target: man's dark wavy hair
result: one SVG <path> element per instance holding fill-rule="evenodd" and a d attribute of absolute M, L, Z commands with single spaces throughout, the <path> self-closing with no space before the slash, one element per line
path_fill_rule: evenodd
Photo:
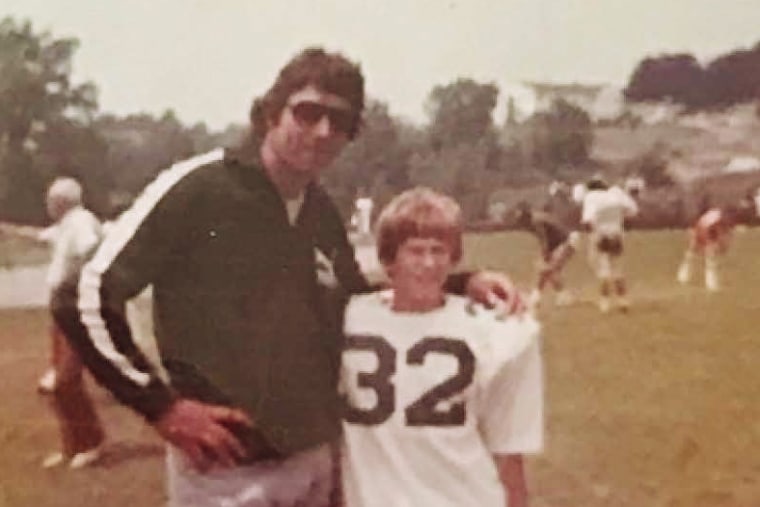
<path fill-rule="evenodd" d="M 348 101 L 354 113 L 354 123 L 349 133 L 349 138 L 353 139 L 359 131 L 361 124 L 361 116 L 364 106 L 364 79 L 359 65 L 352 62 L 340 53 L 330 53 L 319 47 L 311 47 L 305 49 L 288 62 L 280 71 L 276 80 L 270 89 L 261 97 L 255 99 L 250 112 L 250 118 L 254 134 L 258 137 L 263 137 L 267 131 L 270 122 L 277 123 L 290 95 L 311 84 L 322 91 L 342 97 Z"/>

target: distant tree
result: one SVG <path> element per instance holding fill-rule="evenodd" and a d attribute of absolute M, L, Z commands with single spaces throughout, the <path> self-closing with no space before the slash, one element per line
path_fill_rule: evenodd
<path fill-rule="evenodd" d="M 690 54 L 677 54 L 646 58 L 638 64 L 629 81 L 623 93 L 626 100 L 633 102 L 670 100 L 674 102 L 690 106 L 699 106 L 702 100 L 702 89 L 704 77 L 704 71 L 694 56 Z"/>
<path fill-rule="evenodd" d="M 410 184 L 427 186 L 455 197 L 462 206 L 465 218 L 469 220 L 484 218 L 488 196 L 502 181 L 499 174 L 488 168 L 491 148 L 490 143 L 484 140 L 477 143 L 461 143 L 455 146 L 444 146 L 439 149 L 431 149 L 414 153 L 409 162 L 409 176 Z"/>
<path fill-rule="evenodd" d="M 530 141 L 525 140 L 526 134 L 521 132 L 521 135 L 511 137 L 503 142 L 499 166 L 504 185 L 522 184 L 532 180 L 535 176 L 532 171 L 530 159 L 531 147 Z"/>
<path fill-rule="evenodd" d="M 492 114 L 495 107 L 499 91 L 497 86 L 492 83 L 481 84 L 473 80 L 460 78 L 452 83 L 442 86 L 435 86 L 427 98 L 426 107 L 430 120 L 429 131 L 431 142 L 434 147 L 449 146 L 454 146 L 460 143 L 474 143 L 480 141 L 485 135 L 493 135 L 494 128 Z"/>
<path fill-rule="evenodd" d="M 358 136 L 343 152 L 323 178 L 325 185 L 346 217 L 350 212 L 359 189 L 369 193 L 375 198 L 382 197 L 375 194 L 374 189 L 378 189 L 379 194 L 389 189 L 399 190 L 408 187 L 408 159 L 411 148 L 408 142 L 412 134 L 400 122 L 389 113 L 387 105 L 379 101 L 369 100 L 363 118 L 363 126 Z"/>
<path fill-rule="evenodd" d="M 593 131 L 591 119 L 584 110 L 562 99 L 556 99 L 548 111 L 534 114 L 527 123 L 530 133 L 530 160 L 533 166 L 552 176 L 556 175 L 564 166 L 582 165 L 588 162 L 591 145 L 593 141 Z"/>
<path fill-rule="evenodd" d="M 716 58 L 703 68 L 691 54 L 666 55 L 654 58 L 646 58 L 637 66 L 624 93 L 628 101 L 652 101 L 671 100 L 693 109 L 720 108 L 743 102 L 749 102 L 760 98 L 760 41 L 753 48 L 736 50 Z"/>
<path fill-rule="evenodd" d="M 121 118 L 110 115 L 100 116 L 93 125 L 108 144 L 107 171 L 111 176 L 112 191 L 122 195 L 135 196 L 161 170 L 166 168 L 175 162 L 215 147 L 212 136 L 206 131 L 205 126 L 183 127 L 172 110 L 168 110 L 158 119 L 148 114 L 129 115 Z"/>
<path fill-rule="evenodd" d="M 648 188 L 658 188 L 672 185 L 674 181 L 671 175 L 667 172 L 668 164 L 668 147 L 661 143 L 657 143 L 648 151 L 630 161 L 626 165 L 625 172 L 629 175 L 643 178 Z"/>
<path fill-rule="evenodd" d="M 69 175 L 79 180 L 86 189 L 86 203 L 91 210 L 103 214 L 109 210 L 108 193 L 113 186 L 112 174 L 107 166 L 108 144 L 93 125 L 85 125 L 72 124 L 71 120 L 64 119 L 57 122 L 52 122 L 45 131 L 36 136 L 39 141 L 39 147 L 34 154 L 34 165 L 38 174 L 49 175 Z"/>
<path fill-rule="evenodd" d="M 4 218 L 22 221 L 41 222 L 45 219 L 43 196 L 46 185 L 58 174 L 70 174 L 84 178 L 90 164 L 102 164 L 103 146 L 97 135 L 90 130 L 91 120 L 97 108 L 96 90 L 92 82 L 73 86 L 70 77 L 73 56 L 78 46 L 77 39 L 55 38 L 47 32 L 36 33 L 28 21 L 20 23 L 7 16 L 0 23 L 0 132 L 0 213 Z M 63 139 L 73 142 L 63 147 Z M 88 182 L 84 181 L 85 190 L 89 190 Z"/>
<path fill-rule="evenodd" d="M 705 105 L 712 107 L 723 107 L 744 102 L 749 102 L 760 99 L 760 42 L 756 47 L 750 50 L 739 50 L 719 57 L 709 63 L 706 67 L 704 89 Z"/>

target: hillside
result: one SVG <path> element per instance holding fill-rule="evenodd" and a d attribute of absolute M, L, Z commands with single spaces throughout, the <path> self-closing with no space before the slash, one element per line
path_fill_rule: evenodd
<path fill-rule="evenodd" d="M 664 145 L 669 161 L 668 171 L 679 182 L 686 183 L 695 179 L 720 173 L 732 158 L 739 156 L 752 156 L 760 158 L 760 120 L 755 113 L 755 105 L 742 105 L 721 112 L 686 115 L 666 115 L 660 122 L 649 124 L 645 121 L 638 126 L 600 126 L 595 128 L 591 157 L 616 168 L 653 149 L 659 144 Z"/>

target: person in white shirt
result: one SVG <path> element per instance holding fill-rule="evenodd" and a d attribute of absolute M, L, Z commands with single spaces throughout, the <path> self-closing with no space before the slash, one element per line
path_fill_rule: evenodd
<path fill-rule="evenodd" d="M 2 231 L 51 244 L 52 252 L 46 280 L 52 312 L 58 298 L 65 297 L 66 287 L 77 280 L 81 267 L 100 242 L 101 226 L 97 218 L 82 205 L 82 187 L 74 178 L 55 179 L 47 191 L 46 200 L 47 211 L 54 224 L 46 229 L 2 224 Z M 63 450 L 49 455 L 43 462 L 43 467 L 52 467 L 66 463 L 72 468 L 80 468 L 91 464 L 99 459 L 105 435 L 93 404 L 84 387 L 82 363 L 58 325 L 54 321 L 51 326 L 52 354 L 52 374 L 46 374 L 41 381 L 41 388 L 50 388 L 55 412 L 59 422 Z"/>
<path fill-rule="evenodd" d="M 522 454 L 539 452 L 543 445 L 543 385 L 538 322 L 528 315 L 507 317 L 457 296 L 444 293 L 443 283 L 462 256 L 462 212 L 454 200 L 423 187 L 399 194 L 382 212 L 376 225 L 378 254 L 390 280 L 390 290 L 351 297 L 343 322 L 346 340 L 342 356 L 341 387 L 345 400 L 343 470 L 345 504 L 349 507 L 412 507 L 433 505 L 437 507 L 526 507 L 528 499 Z"/>
<path fill-rule="evenodd" d="M 626 283 L 623 267 L 623 243 L 625 219 L 635 216 L 638 212 L 638 205 L 633 198 L 617 186 L 610 187 L 600 178 L 594 177 L 587 185 L 588 190 L 583 197 L 581 223 L 589 232 L 589 257 L 596 275 L 600 283 L 600 295 L 599 308 L 603 313 L 611 309 L 611 296 L 616 296 L 616 304 L 623 312 L 629 308 Z"/>
<path fill-rule="evenodd" d="M 371 235 L 371 220 L 374 203 L 371 197 L 361 194 L 356 200 L 354 205 L 355 209 L 352 218 L 352 224 L 355 228 L 356 232 L 361 235 L 366 236 Z"/>

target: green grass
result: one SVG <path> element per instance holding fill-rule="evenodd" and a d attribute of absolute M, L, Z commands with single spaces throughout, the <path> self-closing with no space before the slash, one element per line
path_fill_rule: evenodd
<path fill-rule="evenodd" d="M 678 287 L 673 278 L 685 244 L 684 231 L 634 232 L 628 238 L 626 249 L 633 307 L 629 314 L 600 314 L 594 305 L 596 286 L 581 252 L 572 259 L 566 270 L 568 286 L 576 290 L 581 300 L 571 307 L 555 308 L 550 301 L 542 308 L 547 407 L 547 440 L 545 452 L 527 461 L 533 507 L 757 507 L 760 503 L 760 341 L 757 330 L 760 319 L 760 302 L 756 288 L 760 286 L 760 228 L 737 234 L 725 263 L 725 291 L 710 295 L 697 286 Z M 36 379 L 47 363 L 46 314 L 41 310 L 0 311 L 0 361 L 4 374 L 0 392 L 4 405 L 0 413 L 0 507 L 127 506 L 153 507 L 164 503 L 162 449 L 152 430 L 99 389 L 94 390 L 112 443 L 104 466 L 76 472 L 40 470 L 38 461 L 58 443 L 55 425 L 45 399 L 34 393 Z M 498 233 L 466 236 L 466 264 L 508 271 L 523 288 L 530 286 L 537 246 L 533 238 L 523 233 Z"/>
<path fill-rule="evenodd" d="M 760 229 L 738 233 L 724 264 L 725 289 L 719 294 L 708 294 L 698 285 L 683 287 L 674 283 L 676 269 L 686 243 L 684 231 L 639 232 L 628 235 L 626 263 L 634 306 L 629 314 L 600 314 L 594 305 L 597 289 L 582 253 L 572 260 L 567 270 L 568 285 L 579 293 L 580 303 L 566 308 L 542 307 L 547 384 L 548 436 L 546 452 L 530 463 L 534 505 L 732 507 L 760 505 L 760 438 L 760 342 L 757 331 L 760 309 L 757 289 L 760 285 Z M 536 253 L 534 241 L 525 234 L 498 234 L 467 237 L 468 263 L 508 271 L 523 286 L 532 280 L 531 259 Z"/>

